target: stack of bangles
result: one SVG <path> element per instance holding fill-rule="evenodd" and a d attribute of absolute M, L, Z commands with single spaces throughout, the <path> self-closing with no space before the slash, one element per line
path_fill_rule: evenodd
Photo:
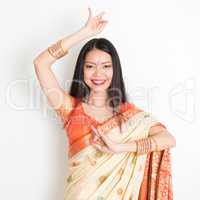
<path fill-rule="evenodd" d="M 158 146 L 156 141 L 154 137 L 153 139 L 153 136 L 151 136 L 147 138 L 138 139 L 140 140 L 135 140 L 136 144 L 136 153 L 139 154 L 143 154 L 148 153 L 152 151 L 153 151 L 152 146 L 152 140 L 155 144 L 156 148 L 154 151 L 158 151 Z"/>
<path fill-rule="evenodd" d="M 58 59 L 64 56 L 68 53 L 68 50 L 64 50 L 61 43 L 62 43 L 62 40 L 59 40 L 59 41 L 55 43 L 48 47 L 48 49 L 47 49 L 50 55 L 57 59 Z"/>

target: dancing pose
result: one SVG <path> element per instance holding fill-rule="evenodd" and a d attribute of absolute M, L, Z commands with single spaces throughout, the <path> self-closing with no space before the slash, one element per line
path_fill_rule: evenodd
<path fill-rule="evenodd" d="M 81 49 L 77 60 L 69 93 L 61 88 L 51 68 L 54 62 L 67 54 L 72 46 L 84 40 L 101 33 L 107 24 L 107 20 L 103 19 L 104 11 L 93 17 L 90 7 L 88 8 L 89 14 L 88 20 L 82 28 L 76 32 L 55 42 L 37 56 L 34 60 L 35 71 L 42 89 L 52 107 L 60 118 L 69 140 L 69 152 L 68 150 L 69 164 L 68 173 L 65 180 L 64 200 L 173 200 L 170 152 L 170 148 L 175 147 L 176 143 L 174 136 L 170 133 L 165 125 L 158 120 L 150 113 L 140 108 L 127 99 L 120 61 L 117 51 L 112 43 L 107 38 L 94 38 L 87 41 Z"/>

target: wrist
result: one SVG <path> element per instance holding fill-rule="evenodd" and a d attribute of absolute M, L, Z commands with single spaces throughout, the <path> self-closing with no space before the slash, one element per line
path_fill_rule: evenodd
<path fill-rule="evenodd" d="M 68 50 L 73 46 L 82 41 L 88 37 L 87 30 L 84 28 L 83 28 L 79 29 L 79 30 L 75 32 L 70 35 L 63 38 L 62 39 L 62 46 L 64 50 Z"/>
<path fill-rule="evenodd" d="M 78 35 L 79 33 L 83 39 L 85 39 L 91 36 L 89 33 L 90 33 L 87 28 L 88 27 L 83 27 L 78 31 Z"/>
<path fill-rule="evenodd" d="M 123 152 L 136 152 L 137 149 L 136 142 L 134 141 L 130 143 L 120 144 L 120 151 Z"/>

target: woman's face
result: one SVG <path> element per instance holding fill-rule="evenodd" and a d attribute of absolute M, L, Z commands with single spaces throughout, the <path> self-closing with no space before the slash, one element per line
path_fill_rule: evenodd
<path fill-rule="evenodd" d="M 110 85 L 112 80 L 113 72 L 112 60 L 111 55 L 103 51 L 96 49 L 93 50 L 89 51 L 86 56 L 84 66 L 84 79 L 85 83 L 89 86 L 91 90 L 96 91 L 105 91 Z"/>

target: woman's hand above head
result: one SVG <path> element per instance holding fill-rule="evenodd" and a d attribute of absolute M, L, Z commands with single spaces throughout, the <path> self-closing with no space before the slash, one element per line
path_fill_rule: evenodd
<path fill-rule="evenodd" d="M 83 27 L 82 29 L 84 30 L 88 37 L 94 36 L 102 32 L 102 31 L 108 22 L 109 21 L 105 20 L 102 18 L 105 13 L 105 11 L 102 12 L 95 16 L 92 16 L 92 12 L 90 7 L 88 7 L 89 16 L 88 17 L 87 21 Z"/>

